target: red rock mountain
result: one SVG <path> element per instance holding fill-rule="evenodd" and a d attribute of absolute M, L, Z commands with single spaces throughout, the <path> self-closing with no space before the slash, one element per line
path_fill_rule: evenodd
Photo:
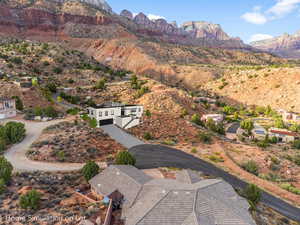
<path fill-rule="evenodd" d="M 127 69 L 138 74 L 145 74 L 155 76 L 173 83 L 177 82 L 199 86 L 205 81 L 216 78 L 220 72 L 200 65 L 233 63 L 244 64 L 268 64 L 281 62 L 281 60 L 268 54 L 251 52 L 253 48 L 244 44 L 241 40 L 229 37 L 219 26 L 202 22 L 194 22 L 178 28 L 175 23 L 170 24 L 162 19 L 152 21 L 142 13 L 134 16 L 128 11 L 124 11 L 119 15 L 113 13 L 108 5 L 102 0 L 8 0 L 0 2 L 0 35 L 10 36 L 33 40 L 58 42 L 66 45 L 71 48 L 80 50 L 99 61 L 115 68 Z"/>
<path fill-rule="evenodd" d="M 292 35 L 286 34 L 275 38 L 259 41 L 251 43 L 252 46 L 256 48 L 261 50 L 266 51 L 273 53 L 282 57 L 291 58 L 300 58 L 300 31 L 299 31 Z"/>

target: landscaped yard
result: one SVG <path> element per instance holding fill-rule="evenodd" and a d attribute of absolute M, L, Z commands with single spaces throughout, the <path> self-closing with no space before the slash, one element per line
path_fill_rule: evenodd
<path fill-rule="evenodd" d="M 97 128 L 91 128 L 84 122 L 78 120 L 77 122 L 63 122 L 53 126 L 46 128 L 40 138 L 36 142 L 32 144 L 31 148 L 27 153 L 28 157 L 33 160 L 52 162 L 60 161 L 61 162 L 83 163 L 89 160 L 93 160 L 103 162 L 109 161 L 114 159 L 114 157 L 118 151 L 124 150 L 125 148 L 115 141 L 111 139 L 108 135 L 104 134 L 102 130 Z"/>

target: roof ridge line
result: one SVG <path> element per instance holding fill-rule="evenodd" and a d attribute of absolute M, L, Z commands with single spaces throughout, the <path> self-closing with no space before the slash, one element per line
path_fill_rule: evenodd
<path fill-rule="evenodd" d="M 141 217 L 136 223 L 137 225 L 140 221 L 141 223 L 141 220 L 147 216 L 154 208 L 156 206 L 163 200 L 164 200 L 171 191 L 172 190 L 168 190 L 168 192 L 166 192 L 164 196 L 158 201 L 152 206 L 154 207 L 150 207 L 152 208 L 148 210 L 146 214 Z"/>

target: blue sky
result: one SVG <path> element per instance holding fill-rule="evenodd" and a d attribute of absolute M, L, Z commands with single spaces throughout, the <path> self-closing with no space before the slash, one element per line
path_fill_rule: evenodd
<path fill-rule="evenodd" d="M 177 21 L 179 25 L 186 21 L 197 21 L 202 20 L 214 23 L 220 24 L 229 35 L 242 38 L 246 42 L 253 40 L 262 39 L 280 35 L 286 32 L 291 34 L 300 29 L 300 0 L 218 0 L 214 1 L 210 0 L 186 0 L 184 1 L 174 0 L 106 0 L 117 14 L 123 9 L 127 9 L 135 13 L 143 12 L 148 15 L 150 14 L 164 17 L 168 21 Z"/>

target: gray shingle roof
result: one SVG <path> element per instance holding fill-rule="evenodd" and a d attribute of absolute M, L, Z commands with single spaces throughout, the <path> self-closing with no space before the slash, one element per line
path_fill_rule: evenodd
<path fill-rule="evenodd" d="M 130 206 L 134 201 L 138 194 L 140 190 L 146 182 L 151 180 L 152 178 L 141 171 L 133 167 L 126 166 L 120 165 L 114 165 L 105 170 L 90 180 L 89 182 L 95 191 L 102 195 L 107 196 L 118 190 L 124 196 L 125 204 Z"/>
<path fill-rule="evenodd" d="M 176 173 L 176 180 L 180 182 L 185 183 L 193 184 L 198 182 L 202 180 L 201 179 L 198 173 L 194 171 L 190 170 L 181 170 Z"/>
<path fill-rule="evenodd" d="M 122 211 L 122 215 L 125 220 L 125 225 L 256 225 L 248 211 L 249 205 L 246 200 L 238 196 L 232 187 L 224 181 L 216 179 L 210 179 L 200 180 L 193 171 L 182 171 L 178 180 L 162 179 L 153 179 L 137 169 L 130 166 L 111 166 L 90 181 L 91 185 L 102 193 L 110 193 L 116 190 L 123 194 L 129 204 L 125 204 Z M 188 182 L 183 183 L 184 179 Z M 97 186 L 98 182 L 102 185 Z"/>

